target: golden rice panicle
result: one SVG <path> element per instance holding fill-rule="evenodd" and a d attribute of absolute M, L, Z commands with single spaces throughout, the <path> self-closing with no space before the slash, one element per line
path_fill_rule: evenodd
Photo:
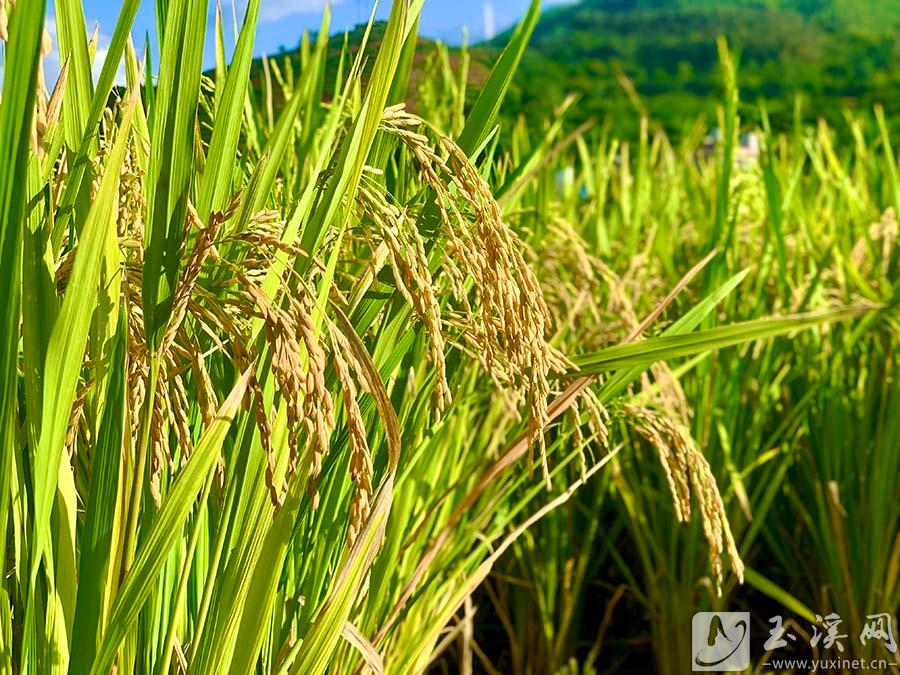
<path fill-rule="evenodd" d="M 217 399 L 213 385 L 206 366 L 204 357 L 196 343 L 191 342 L 190 355 L 192 363 L 192 372 L 194 376 L 194 382 L 198 400 L 198 406 L 205 427 L 209 425 L 214 421 L 217 404 Z"/>
<path fill-rule="evenodd" d="M 44 29 L 42 35 L 41 49 L 40 53 L 42 58 L 48 58 L 52 52 L 53 47 L 53 43 L 51 35 L 48 30 Z"/>
<path fill-rule="evenodd" d="M 31 140 L 32 150 L 35 155 L 42 158 L 44 156 L 43 141 L 49 123 L 48 119 L 49 115 L 48 111 L 49 105 L 47 97 L 43 64 L 43 60 L 51 54 L 53 45 L 50 33 L 45 29 L 42 35 L 41 46 L 38 58 L 35 104 Z M 4 2 L 0 1 L 0 41 L 8 42 L 8 15 L 4 6 Z"/>
<path fill-rule="evenodd" d="M 144 174 L 139 157 L 140 150 L 135 142 L 129 146 L 126 154 L 120 181 L 118 219 L 117 227 L 119 236 L 125 239 L 121 243 L 123 249 L 130 249 L 135 251 L 135 256 L 143 256 L 143 247 L 137 242 L 142 242 L 144 237 L 144 218 L 146 211 L 146 196 L 143 188 Z"/>
<path fill-rule="evenodd" d="M 255 375 L 249 376 L 248 387 L 250 403 L 260 437 L 260 441 L 267 458 L 266 477 L 266 486 L 269 491 L 271 500 L 275 506 L 280 506 L 283 502 L 285 496 L 276 483 L 277 462 L 272 442 L 272 429 L 266 409 L 262 390 Z"/>
<path fill-rule="evenodd" d="M 348 545 L 352 546 L 369 516 L 372 491 L 372 479 L 374 471 L 363 417 L 357 401 L 357 390 L 347 362 L 342 354 L 348 352 L 342 343 L 336 336 L 338 331 L 332 330 L 332 336 L 334 365 L 341 387 L 348 429 L 350 450 L 350 475 L 356 486 L 350 508 L 350 520 L 347 537 Z"/>
<path fill-rule="evenodd" d="M 0 41 L 8 42 L 9 38 L 8 29 L 9 18 L 5 0 L 0 0 Z"/>
<path fill-rule="evenodd" d="M 364 210 L 377 228 L 377 233 L 387 249 L 398 290 L 423 324 L 427 337 L 429 360 L 436 370 L 436 381 L 433 400 L 437 412 L 442 412 L 449 405 L 451 398 L 446 372 L 445 349 L 441 311 L 428 263 L 423 240 L 414 223 L 397 206 L 387 202 L 387 197 L 378 190 L 363 186 L 359 193 L 359 200 Z"/>
<path fill-rule="evenodd" d="M 62 70 L 59 74 L 47 104 L 45 115 L 45 131 L 52 126 L 59 124 L 62 112 L 63 99 L 66 88 L 68 68 L 64 66 Z M 45 82 L 43 70 L 39 68 L 39 82 Z M 41 158 L 45 157 L 44 148 L 41 146 L 39 154 Z M 39 141 L 44 141 L 40 137 Z"/>
<path fill-rule="evenodd" d="M 434 191 L 443 232 L 447 238 L 447 259 L 444 263 L 452 278 L 457 275 L 455 269 L 472 279 L 480 307 L 472 312 L 463 284 L 452 284 L 456 301 L 467 310 L 462 335 L 470 352 L 477 356 L 495 380 L 514 390 L 529 401 L 534 438 L 538 441 L 543 475 L 549 487 L 549 468 L 543 441 L 543 432 L 548 423 L 547 401 L 550 391 L 549 378 L 552 372 L 562 372 L 569 364 L 548 342 L 552 321 L 536 276 L 521 254 L 525 246 L 503 220 L 502 212 L 487 184 L 462 150 L 450 138 L 439 137 L 438 146 L 447 159 L 441 157 L 424 134 L 414 131 L 426 123 L 398 106 L 385 110 L 383 127 L 401 139 L 412 153 L 428 186 Z"/>
<path fill-rule="evenodd" d="M 262 320 L 264 333 L 271 350 L 271 364 L 274 380 L 286 404 L 290 458 L 288 472 L 292 475 L 297 468 L 298 460 L 297 444 L 302 428 L 305 432 L 310 454 L 309 470 L 310 490 L 314 491 L 315 480 L 321 472 L 323 460 L 329 449 L 331 433 L 334 426 L 333 402 L 326 382 L 327 357 L 320 343 L 319 333 L 312 319 L 312 300 L 304 285 L 284 299 L 283 308 L 273 304 L 262 290 L 244 270 L 238 270 L 236 275 L 238 286 L 238 305 L 249 315 L 257 316 Z M 267 450 L 270 466 L 269 487 L 276 505 L 281 503 L 280 491 L 275 489 L 275 460 L 271 446 Z M 262 425 L 262 415 L 257 411 L 257 420 Z M 306 356 L 304 367 L 302 355 Z M 260 426 L 261 434 L 266 430 Z"/>
<path fill-rule="evenodd" d="M 881 263 L 877 273 L 886 278 L 889 274 L 891 262 L 894 258 L 894 250 L 900 231 L 894 207 L 888 207 L 882 214 L 879 220 L 871 224 L 857 240 L 853 248 L 850 256 L 854 265 L 862 270 L 866 270 L 876 262 L 879 256 L 874 254 L 880 253 Z"/>
<path fill-rule="evenodd" d="M 590 332 L 606 323 L 602 321 L 599 300 L 606 295 L 601 272 L 604 264 L 589 252 L 583 239 L 566 219 L 555 214 L 550 220 L 546 234 L 541 242 L 540 255 L 531 255 L 555 326 L 559 329 L 566 327 L 573 332 L 577 330 L 579 343 L 583 345 L 601 345 Z"/>
<path fill-rule="evenodd" d="M 581 427 L 581 412 L 576 404 L 568 411 L 572 419 L 573 428 L 572 437 L 572 444 L 576 449 L 578 453 L 580 478 L 585 481 L 587 473 L 587 461 L 585 453 L 586 442 Z"/>
<path fill-rule="evenodd" d="M 598 444 L 601 448 L 608 448 L 609 444 L 609 413 L 594 392 L 589 388 L 585 388 L 580 397 L 580 402 L 584 407 L 587 413 L 588 426 L 591 431 L 592 435 L 596 437 Z"/>
<path fill-rule="evenodd" d="M 204 226 L 193 208 L 190 204 L 188 210 L 188 221 L 196 225 L 199 229 L 193 249 L 184 268 L 180 274 L 172 304 L 172 309 L 168 325 L 164 334 L 160 351 L 163 355 L 167 354 L 184 319 L 196 284 L 200 276 L 204 263 L 214 250 L 214 241 L 227 214 L 213 214 L 208 225 Z"/>
<path fill-rule="evenodd" d="M 724 575 L 723 557 L 727 556 L 729 564 L 739 581 L 743 582 L 744 567 L 736 546 L 727 518 L 723 501 L 709 463 L 699 450 L 686 430 L 655 410 L 644 406 L 630 405 L 625 407 L 625 412 L 636 431 L 657 450 L 671 491 L 677 519 L 685 523 L 691 516 L 691 488 L 696 497 L 699 506 L 702 525 L 710 550 L 711 567 L 718 595 L 720 594 Z"/>
<path fill-rule="evenodd" d="M 37 80 L 35 102 L 35 111 L 32 128 L 32 152 L 39 157 L 44 157 L 43 141 L 48 127 L 48 109 L 49 103 L 46 94 L 46 90 L 44 76 L 44 69 L 39 67 L 37 73 Z"/>
<path fill-rule="evenodd" d="M 131 413 L 130 420 L 130 432 L 133 439 L 137 438 L 140 424 L 140 416 L 139 412 L 143 407 L 146 395 L 146 389 L 148 374 L 145 361 L 140 358 L 140 347 L 134 336 L 130 320 L 129 323 L 129 361 L 127 383 L 128 409 Z"/>
<path fill-rule="evenodd" d="M 152 450 L 151 457 L 150 491 L 155 506 L 159 507 L 161 503 L 161 476 L 164 465 L 170 472 L 174 472 L 174 464 L 169 447 L 168 428 L 171 407 L 168 403 L 169 399 L 164 377 L 159 377 L 156 384 L 156 392 L 153 398 L 153 408 L 151 412 L 150 441 Z"/>
<path fill-rule="evenodd" d="M 274 306 L 260 288 L 241 272 L 239 274 L 241 291 L 244 301 L 248 303 L 247 311 L 256 313 L 263 321 L 263 327 L 272 350 L 272 373 L 278 386 L 288 403 L 288 421 L 295 423 L 299 417 L 297 406 L 300 399 L 301 377 L 301 368 L 299 358 L 300 350 L 295 338 L 290 318 L 284 311 Z M 252 389 L 254 411 L 263 446 L 267 454 L 268 463 L 267 474 L 267 484 L 275 504 L 280 505 L 283 500 L 283 495 L 276 485 L 276 461 L 274 449 L 271 443 L 271 427 L 265 409 L 260 386 L 256 382 Z"/>
<path fill-rule="evenodd" d="M 68 424 L 68 428 L 65 440 L 65 447 L 68 455 L 71 459 L 75 451 L 75 444 L 78 434 L 79 429 L 84 419 L 84 407 L 87 396 L 93 383 L 93 380 L 89 380 L 82 385 L 76 396 L 72 408 Z"/>
<path fill-rule="evenodd" d="M 171 405 L 173 428 L 180 450 L 180 461 L 184 462 L 193 453 L 193 441 L 190 426 L 189 415 L 190 405 L 183 379 L 180 374 L 174 374 L 169 377 L 172 384 Z M 170 367 L 170 372 L 174 370 L 174 367 Z"/>
<path fill-rule="evenodd" d="M 298 407 L 295 412 L 300 416 L 295 420 L 298 424 L 302 421 L 305 426 L 311 447 L 310 478 L 314 481 L 321 473 L 323 461 L 329 450 L 331 431 L 334 427 L 334 406 L 326 381 L 327 356 L 319 340 L 319 334 L 312 318 L 313 297 L 303 288 L 298 293 L 289 297 L 289 312 L 294 322 L 295 338 L 305 348 L 307 355 L 307 371 L 304 378 L 300 380 L 302 396 L 297 402 Z M 292 453 L 292 470 L 296 462 L 296 456 Z"/>

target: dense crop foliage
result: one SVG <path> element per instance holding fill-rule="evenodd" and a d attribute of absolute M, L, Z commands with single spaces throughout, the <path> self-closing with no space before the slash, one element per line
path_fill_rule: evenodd
<path fill-rule="evenodd" d="M 476 637 L 478 588 L 497 600 L 516 672 L 546 672 L 599 665 L 603 636 L 589 652 L 578 645 L 585 590 L 606 555 L 648 611 L 661 670 L 681 673 L 684 645 L 667 635 L 696 607 L 726 605 L 745 580 L 804 617 L 823 597 L 850 616 L 897 609 L 898 512 L 897 505 L 896 246 L 900 183 L 884 123 L 878 145 L 836 149 L 827 126 L 782 138 L 765 132 L 763 161 L 746 164 L 736 154 L 738 92 L 729 53 L 722 41 L 725 142 L 708 156 L 696 152 L 700 134 L 675 147 L 645 119 L 636 148 L 587 126 L 569 129 L 570 99 L 546 125 L 498 130 L 499 115 L 539 14 L 536 0 L 476 93 L 468 90 L 469 55 L 435 47 L 427 79 L 411 78 L 422 0 L 397 0 L 377 42 L 329 59 L 329 14 L 298 60 L 265 60 L 263 82 L 250 86 L 259 0 L 250 0 L 229 62 L 218 14 L 215 73 L 201 71 L 207 0 L 156 2 L 160 57 L 138 59 L 128 36 L 139 2 L 126 0 L 97 80 L 79 1 L 55 0 L 58 46 L 46 39 L 44 0 L 0 0 L 4 78 L 0 115 L 0 508 L 0 673 L 420 673 L 442 660 L 466 672 L 493 665 Z M 50 92 L 43 77 L 42 57 L 58 48 L 64 69 Z M 504 603 L 509 575 L 523 575 L 531 592 Z M 805 584 L 790 573 L 800 556 L 810 568 Z M 112 87 L 122 61 L 129 85 Z M 874 531 L 847 534 L 866 518 Z M 412 90 L 416 115 L 402 105 Z"/>
<path fill-rule="evenodd" d="M 657 673 L 683 673 L 691 661 L 690 623 L 694 611 L 752 610 L 754 635 L 768 636 L 770 616 L 783 615 L 798 635 L 809 635 L 817 614 L 838 613 L 848 636 L 845 656 L 896 660 L 896 655 L 858 640 L 866 616 L 900 610 L 900 514 L 897 478 L 900 465 L 897 298 L 900 287 L 895 159 L 882 109 L 874 109 L 875 129 L 851 115 L 846 125 L 855 145 L 841 145 L 825 122 L 811 128 L 801 124 L 783 136 L 758 128 L 763 150 L 759 160 L 723 143 L 709 156 L 699 143 L 703 131 L 675 146 L 645 118 L 636 144 L 621 140 L 607 127 L 574 137 L 548 124 L 540 133 L 523 122 L 516 126 L 510 167 L 534 161 L 540 166 L 514 208 L 525 228 L 540 232 L 538 269 L 566 332 L 567 354 L 603 348 L 650 315 L 678 283 L 680 272 L 718 242 L 722 252 L 708 266 L 698 292 L 738 273 L 739 285 L 719 306 L 718 321 L 750 321 L 770 313 L 802 312 L 847 303 L 884 303 L 890 310 L 868 314 L 863 320 L 732 350 L 717 351 L 652 366 L 622 405 L 611 433 L 627 440 L 608 471 L 520 538 L 487 586 L 484 601 L 499 620 L 475 635 L 505 644 L 495 662 L 501 672 L 573 672 L 602 672 L 623 665 L 623 672 L 645 672 L 654 659 Z M 746 566 L 744 586 L 733 576 L 717 594 L 701 520 L 673 528 L 683 514 L 669 496 L 673 474 L 657 457 L 677 450 L 677 443 L 634 419 L 661 412 L 703 450 L 721 491 L 736 545 Z M 698 299 L 688 289 L 661 318 L 662 325 L 687 313 Z M 716 209 L 717 195 L 727 195 L 727 209 Z M 640 646 L 639 637 L 649 637 L 652 652 Z M 791 654 L 809 656 L 799 646 Z"/>

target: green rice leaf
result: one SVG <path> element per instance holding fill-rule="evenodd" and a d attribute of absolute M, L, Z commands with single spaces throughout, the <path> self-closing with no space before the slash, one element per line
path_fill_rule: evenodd
<path fill-rule="evenodd" d="M 217 77 L 223 77 L 217 80 L 216 93 L 218 103 L 215 121 L 206 160 L 206 167 L 198 186 L 197 214 L 204 223 L 212 211 L 224 209 L 231 195 L 234 169 L 232 160 L 236 156 L 241 129 L 243 109 L 249 80 L 260 0 L 249 0 L 243 25 L 227 75 L 224 78 L 224 66 L 220 66 L 217 57 Z"/>
<path fill-rule="evenodd" d="M 93 84 L 82 12 L 79 0 L 66 0 L 64 10 L 57 4 L 57 16 L 63 11 L 65 23 L 74 31 L 67 47 L 68 58 L 63 58 L 67 73 L 63 115 L 67 144 L 70 149 L 69 172 L 60 201 L 59 214 L 52 234 L 52 247 L 54 252 L 58 249 L 63 237 L 73 220 L 77 230 L 82 226 L 82 217 L 76 217 L 76 212 L 86 213 L 89 203 L 89 177 L 93 177 L 90 158 L 99 149 L 98 130 L 103 113 L 108 105 L 118 69 L 141 0 L 124 0 L 95 88 Z M 87 57 L 87 70 L 76 83 L 71 81 L 74 75 L 69 74 L 71 65 L 80 62 Z M 77 32 L 78 24 L 82 32 Z"/>
<path fill-rule="evenodd" d="M 119 507 L 120 466 L 128 406 L 125 393 L 127 319 L 122 311 L 111 357 L 110 375 L 104 411 L 94 452 L 93 476 L 85 512 L 85 520 L 81 536 L 81 551 L 79 561 L 79 579 L 74 631 L 78 638 L 73 642 L 70 666 L 71 674 L 88 673 L 95 657 L 98 641 L 105 628 L 104 608 L 110 603 L 113 585 L 110 578 L 110 566 L 115 546 L 114 535 Z"/>
<path fill-rule="evenodd" d="M 622 368 L 648 365 L 657 361 L 670 360 L 736 345 L 747 342 L 783 335 L 829 323 L 850 320 L 864 315 L 878 308 L 871 306 L 852 306 L 834 310 L 738 323 L 681 335 L 673 335 L 651 338 L 634 343 L 618 345 L 573 359 L 581 374 L 597 374 Z"/>
<path fill-rule="evenodd" d="M 3 87 L 0 99 L 0 261 L 0 400 L 0 560 L 6 560 L 7 533 L 13 453 L 16 447 L 17 413 L 18 328 L 20 313 L 19 275 L 25 215 L 26 192 L 22 188 L 27 182 L 29 146 L 37 78 L 37 66 L 41 43 L 45 8 L 45 0 L 36 0 L 19 4 L 11 16 L 9 27 L 10 42 L 5 55 Z"/>
<path fill-rule="evenodd" d="M 85 312 L 84 308 L 94 306 L 106 249 L 107 231 L 115 227 L 120 174 L 129 140 L 136 99 L 132 98 L 124 113 L 117 140 L 110 153 L 103 178 L 79 240 L 75 261 L 61 308 L 49 339 L 44 375 L 40 438 L 35 454 L 34 480 L 35 484 L 35 531 L 32 555 L 32 580 L 36 576 L 39 560 L 49 539 L 49 520 L 58 469 L 92 319 L 92 312 Z"/>
<path fill-rule="evenodd" d="M 181 262 L 181 248 L 185 233 L 185 218 L 195 171 L 195 131 L 207 12 L 207 3 L 202 0 L 172 0 L 165 8 L 165 28 L 158 85 L 151 114 L 152 118 L 150 169 L 147 178 L 147 214 L 144 244 L 144 263 L 142 284 L 145 330 L 151 351 L 158 349 L 169 317 L 172 299 Z"/>
<path fill-rule="evenodd" d="M 88 37 L 81 0 L 57 0 L 55 4 L 57 30 L 59 41 L 60 62 L 68 62 L 68 74 L 67 85 L 63 101 L 63 118 L 67 145 L 74 151 L 80 147 L 84 131 L 87 126 L 88 116 L 94 89 L 91 68 L 91 60 L 88 48 Z"/>
<path fill-rule="evenodd" d="M 207 428 L 190 458 L 182 469 L 144 540 L 117 596 L 90 672 L 97 675 L 109 672 L 121 643 L 138 617 L 140 611 L 153 589 L 155 582 L 175 543 L 180 539 L 184 525 L 219 455 L 235 414 L 239 409 L 252 369 L 242 375 L 221 407 L 211 425 Z"/>
<path fill-rule="evenodd" d="M 334 653 L 339 646 L 343 629 L 353 607 L 358 600 L 358 593 L 373 562 L 384 535 L 393 492 L 393 475 L 391 474 L 377 492 L 370 517 L 353 547 L 349 550 L 333 583 L 327 600 L 304 639 L 290 671 L 291 675 L 322 675 L 327 672 L 332 662 Z"/>
<path fill-rule="evenodd" d="M 481 145 L 491 131 L 503 102 L 538 20 L 540 13 L 540 0 L 532 0 L 528 10 L 516 28 L 509 43 L 492 69 L 489 78 L 482 88 L 476 101 L 468 117 L 463 131 L 458 141 L 459 146 L 471 156 Z"/>

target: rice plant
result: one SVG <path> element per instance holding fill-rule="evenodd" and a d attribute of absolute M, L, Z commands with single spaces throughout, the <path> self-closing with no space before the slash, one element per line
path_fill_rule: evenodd
<path fill-rule="evenodd" d="M 654 603 L 678 600 L 675 590 L 653 588 L 653 571 L 678 562 L 656 555 L 653 525 L 688 543 L 682 584 L 708 575 L 714 603 L 741 581 L 760 528 L 741 519 L 750 494 L 767 514 L 787 470 L 812 522 L 838 528 L 836 495 L 896 530 L 897 513 L 879 510 L 829 458 L 841 454 L 826 441 L 804 446 L 831 390 L 817 379 L 817 345 L 829 344 L 828 356 L 866 371 L 893 366 L 896 226 L 861 241 L 836 227 L 845 212 L 859 229 L 875 208 L 867 168 L 888 166 L 897 200 L 894 158 L 837 157 L 824 130 L 780 155 L 773 146 L 764 177 L 733 175 L 730 141 L 721 157 L 701 164 L 644 125 L 633 167 L 625 143 L 564 125 L 570 99 L 542 130 L 510 122 L 502 107 L 540 11 L 535 0 L 476 93 L 468 90 L 468 50 L 454 64 L 439 46 L 415 114 L 405 106 L 424 0 L 395 0 L 377 48 L 367 49 L 371 20 L 358 50 L 342 49 L 330 91 L 329 10 L 313 42 L 305 38 L 300 68 L 263 58 L 264 83 L 250 86 L 260 0 L 249 1 L 230 61 L 224 53 L 225 21 L 216 14 L 216 68 L 203 72 L 206 0 L 157 1 L 158 62 L 148 48 L 140 58 L 129 36 L 140 2 L 125 0 L 102 65 L 78 0 L 55 0 L 58 45 L 44 31 L 46 0 L 0 0 L 3 88 L 0 104 L 0 374 L 0 561 L 0 671 L 14 673 L 420 673 L 453 652 L 463 673 L 491 662 L 476 641 L 474 594 L 498 567 L 517 559 L 548 592 L 541 610 L 545 644 L 520 657 L 538 671 L 561 669 L 575 657 L 579 596 L 593 573 L 591 549 L 626 528 L 641 552 L 644 593 Z M 885 384 L 883 397 L 857 397 L 855 414 L 879 425 L 860 429 L 873 467 L 896 463 L 896 397 Z M 802 402 L 783 431 L 757 419 L 730 430 L 719 417 L 720 402 L 736 404 L 762 386 L 774 406 L 795 386 Z M 568 515 L 586 524 L 587 534 L 534 556 L 536 536 Z M 765 233 L 760 260 L 752 215 L 765 196 L 781 227 Z M 845 553 L 885 571 L 885 552 L 873 538 Z M 839 600 L 863 612 L 877 585 L 845 585 Z M 733 74 L 723 115 L 729 139 L 738 132 Z M 576 562 L 561 606 L 552 590 L 569 555 Z M 42 60 L 55 48 L 64 67 L 55 83 L 46 82 Z M 758 466 L 776 471 L 779 482 L 749 486 Z M 796 467 L 769 451 L 781 442 L 797 448 Z M 762 360 L 766 379 L 729 378 Z M 577 164 L 577 178 L 557 185 L 557 168 Z M 823 233 L 834 247 L 822 260 L 814 242 Z M 895 488 L 885 479 L 870 499 L 887 498 Z M 754 457 L 757 432 L 776 438 Z M 128 86 L 113 86 L 123 62 Z M 796 178 L 807 156 L 815 172 Z M 600 665 L 599 644 L 584 669 Z"/>
<path fill-rule="evenodd" d="M 776 607 L 809 637 L 817 615 L 833 611 L 844 619 L 847 655 L 896 660 L 888 650 L 858 641 L 868 615 L 897 613 L 896 433 L 890 412 L 898 391 L 893 360 L 897 342 L 896 170 L 882 110 L 876 110 L 866 142 L 861 118 L 847 117 L 858 144 L 838 150 L 831 128 L 796 126 L 793 137 L 771 133 L 763 104 L 755 128 L 763 148 L 760 163 L 735 161 L 727 144 L 708 157 L 700 149 L 701 134 L 691 134 L 676 145 L 645 118 L 635 158 L 629 159 L 629 138 L 617 139 L 609 128 L 568 139 L 549 128 L 547 146 L 562 152 L 544 151 L 543 185 L 569 172 L 571 186 L 587 186 L 583 192 L 557 187 L 558 199 L 549 202 L 535 189 L 529 207 L 543 221 L 585 245 L 587 251 L 560 264 L 543 249 L 564 313 L 571 312 L 572 344 L 603 346 L 620 338 L 614 328 L 597 334 L 596 325 L 633 327 L 678 283 L 677 271 L 717 243 L 725 252 L 710 264 L 708 282 L 731 278 L 738 288 L 721 302 L 717 321 L 751 320 L 769 313 L 807 311 L 853 302 L 882 306 L 861 321 L 732 350 L 716 351 L 652 366 L 625 394 L 611 429 L 629 440 L 610 465 L 613 490 L 581 491 L 567 513 L 535 526 L 516 558 L 496 574 L 501 620 L 512 670 L 523 673 L 546 658 L 545 672 L 581 672 L 580 667 L 613 667 L 628 659 L 627 648 L 608 644 L 611 638 L 650 638 L 657 672 L 681 673 L 691 661 L 691 616 L 698 611 Z M 690 517 L 683 481 L 694 473 L 678 459 L 690 448 L 702 450 L 719 490 L 739 557 L 745 564 L 744 587 L 735 574 L 722 585 L 709 564 L 708 521 Z M 583 588 L 586 565 L 606 566 L 613 560 L 619 574 L 588 572 L 587 581 L 606 587 L 587 630 L 571 637 L 569 613 L 586 601 L 583 589 L 573 606 L 553 583 Z M 736 73 L 723 43 L 723 70 L 727 76 L 722 117 L 736 116 Z M 769 635 L 765 617 L 756 616 L 755 634 Z M 738 129 L 741 124 L 719 120 L 722 128 Z M 545 233 L 540 245 L 547 247 L 554 237 Z M 634 611 L 647 618 L 635 626 Z M 599 535 L 590 525 L 602 519 Z M 582 268 L 588 281 L 577 281 Z"/>

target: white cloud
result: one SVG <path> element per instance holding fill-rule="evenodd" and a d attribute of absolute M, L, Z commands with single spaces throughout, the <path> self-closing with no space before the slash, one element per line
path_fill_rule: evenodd
<path fill-rule="evenodd" d="M 50 54 L 43 61 L 44 65 L 45 81 L 48 89 L 52 90 L 56 83 L 62 66 L 59 53 L 59 45 L 55 19 L 49 15 L 45 21 L 45 28 L 51 37 L 52 47 Z M 108 54 L 111 37 L 98 30 L 98 42 L 92 72 L 95 83 L 98 79 L 104 63 Z M 126 86 L 126 77 L 123 58 L 116 73 L 115 86 Z M 87 36 L 89 40 L 93 35 L 94 29 L 89 27 Z M 96 22 L 86 21 L 86 26 L 91 27 L 97 26 Z"/>
<path fill-rule="evenodd" d="M 111 37 L 102 31 L 98 22 L 92 21 L 86 21 L 86 26 L 93 26 L 93 29 L 88 30 L 89 40 L 96 32 L 97 36 L 97 45 L 92 68 L 92 73 L 95 85 L 98 80 L 104 64 L 108 56 Z M 118 65 L 113 85 L 125 87 L 127 83 L 124 62 L 124 53 Z"/>
<path fill-rule="evenodd" d="M 307 13 L 321 13 L 325 8 L 326 4 L 326 0 L 265 0 L 262 4 L 260 12 L 260 19 L 264 22 L 274 22 L 294 15 Z M 344 0 L 332 0 L 331 5 L 340 4 Z"/>
<path fill-rule="evenodd" d="M 105 44 L 101 35 L 94 61 L 92 72 L 95 84 L 98 80 L 109 51 L 109 42 L 107 38 Z M 126 71 L 125 73 L 124 59 L 122 59 L 117 70 L 114 81 L 115 86 L 123 87 L 127 85 Z"/>

